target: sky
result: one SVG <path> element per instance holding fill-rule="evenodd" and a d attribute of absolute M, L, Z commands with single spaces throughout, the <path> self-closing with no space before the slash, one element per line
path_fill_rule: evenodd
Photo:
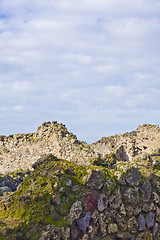
<path fill-rule="evenodd" d="M 136 129 L 140 125 L 148 123 L 153 124 L 160 124 L 160 0 L 81 0 L 77 1 L 73 0 L 0 0 L 0 135 L 6 135 L 18 133 L 36 132 L 38 127 L 44 122 L 51 121 L 57 121 L 66 125 L 69 131 L 77 135 L 78 139 L 83 140 L 89 143 L 97 141 L 102 137 L 129 132 Z"/>

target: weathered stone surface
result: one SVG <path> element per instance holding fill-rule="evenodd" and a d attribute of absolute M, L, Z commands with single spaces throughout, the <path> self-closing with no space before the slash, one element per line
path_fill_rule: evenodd
<path fill-rule="evenodd" d="M 97 208 L 97 200 L 93 193 L 92 192 L 89 192 L 85 193 L 82 197 L 83 203 L 84 201 L 85 208 L 87 211 L 96 210 Z"/>
<path fill-rule="evenodd" d="M 133 167 L 132 166 L 131 171 L 128 178 L 126 180 L 129 184 L 131 186 L 138 186 L 140 182 L 141 178 L 141 174 L 138 169 L 138 168 Z"/>
<path fill-rule="evenodd" d="M 141 188 L 142 196 L 141 200 L 142 198 L 142 201 L 147 202 L 150 200 L 151 194 L 151 183 L 150 182 L 147 182 L 143 183 L 143 184 Z"/>
<path fill-rule="evenodd" d="M 88 234 L 84 234 L 84 236 L 80 239 L 83 240 L 89 240 L 89 235 Z"/>
<path fill-rule="evenodd" d="M 128 229 L 131 233 L 135 233 L 137 231 L 138 225 L 137 221 L 135 217 L 131 217 L 128 221 L 127 224 L 128 222 Z"/>
<path fill-rule="evenodd" d="M 97 204 L 98 209 L 100 212 L 107 208 L 108 204 L 108 200 L 106 195 L 104 194 L 100 194 L 98 200 L 98 206 Z"/>
<path fill-rule="evenodd" d="M 99 217 L 100 230 L 101 232 L 102 237 L 106 237 L 107 233 L 107 226 L 106 217 L 102 212 Z"/>
<path fill-rule="evenodd" d="M 93 239 L 93 240 L 97 238 L 95 237 L 98 231 L 99 225 L 100 224 L 92 224 L 90 225 L 89 225 L 88 229 L 88 233 L 89 235 L 91 240 Z"/>
<path fill-rule="evenodd" d="M 136 240 L 135 235 L 132 235 L 130 240 Z"/>
<path fill-rule="evenodd" d="M 68 224 L 72 225 L 74 221 L 78 219 L 80 217 L 82 210 L 82 205 L 80 201 L 76 201 L 72 206 L 70 210 L 70 212 L 68 216 Z"/>
<path fill-rule="evenodd" d="M 126 210 L 124 205 L 123 203 L 120 207 L 119 212 L 120 214 L 126 216 Z"/>
<path fill-rule="evenodd" d="M 98 190 L 100 190 L 104 184 L 105 176 L 105 175 L 102 171 L 98 170 L 99 171 L 93 170 L 92 169 L 92 173 L 88 180 L 87 185 L 92 188 Z"/>
<path fill-rule="evenodd" d="M 159 205 L 160 203 L 160 199 L 159 195 L 155 192 L 151 193 L 153 194 L 153 202 Z"/>
<path fill-rule="evenodd" d="M 69 227 L 65 228 L 63 226 L 62 231 L 62 239 L 67 240 L 71 239 L 70 238 L 71 233 L 71 229 Z"/>
<path fill-rule="evenodd" d="M 11 188 L 10 188 L 6 186 L 2 187 L 0 187 L 0 196 L 4 195 L 3 194 L 3 193 L 8 192 L 12 192 Z"/>
<path fill-rule="evenodd" d="M 151 212 L 147 214 L 146 219 L 146 224 L 148 228 L 149 228 L 153 227 L 155 222 L 154 223 L 155 219 L 155 213 Z"/>
<path fill-rule="evenodd" d="M 77 223 L 80 229 L 84 232 L 86 232 L 87 229 L 90 223 L 91 217 L 91 216 L 90 212 L 87 212 L 85 216 L 77 220 Z"/>
<path fill-rule="evenodd" d="M 155 223 L 154 227 L 153 228 L 153 236 L 155 240 L 156 238 L 156 236 L 158 232 L 159 228 L 158 223 Z"/>
<path fill-rule="evenodd" d="M 124 197 L 124 200 L 126 204 L 137 205 L 139 202 L 139 189 L 135 187 L 134 188 L 130 188 L 125 190 L 123 197 Z"/>
<path fill-rule="evenodd" d="M 137 240 L 153 240 L 152 233 L 151 233 L 147 231 L 147 232 L 140 233 L 136 239 Z"/>
<path fill-rule="evenodd" d="M 62 236 L 61 229 L 57 227 L 53 226 L 52 225 L 51 234 L 51 239 L 56 240 L 60 240 Z"/>
<path fill-rule="evenodd" d="M 116 220 L 118 227 L 118 229 L 122 230 L 123 232 L 127 230 L 127 223 L 125 219 L 121 216 L 118 214 L 117 213 Z"/>
<path fill-rule="evenodd" d="M 71 236 L 73 240 L 75 240 L 79 239 L 79 237 L 81 233 L 80 229 L 76 226 L 74 226 L 71 230 Z"/>
<path fill-rule="evenodd" d="M 116 233 L 118 239 L 130 240 L 131 238 L 131 234 L 128 232 L 122 232 L 118 231 L 117 235 Z"/>
<path fill-rule="evenodd" d="M 160 208 L 158 207 L 157 206 L 156 213 L 156 221 L 160 222 Z"/>
<path fill-rule="evenodd" d="M 146 229 L 145 220 L 144 216 L 141 214 L 139 216 L 139 229 L 138 230 L 140 231 L 144 231 Z"/>
<path fill-rule="evenodd" d="M 121 194 L 120 189 L 117 189 L 114 194 L 113 193 L 109 199 L 109 206 L 114 209 L 116 209 L 120 207 L 122 203 L 122 198 Z"/>
<path fill-rule="evenodd" d="M 96 211 L 98 210 L 94 211 L 92 215 L 92 219 L 95 224 L 98 222 L 100 216 L 98 211 Z"/>
<path fill-rule="evenodd" d="M 108 233 L 111 234 L 118 232 L 118 228 L 117 224 L 113 223 L 114 224 L 109 224 L 108 227 Z"/>

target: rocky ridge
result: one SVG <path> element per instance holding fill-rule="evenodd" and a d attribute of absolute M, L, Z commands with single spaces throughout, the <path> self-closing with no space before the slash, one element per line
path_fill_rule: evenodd
<path fill-rule="evenodd" d="M 72 133 L 68 132 L 67 128 L 62 124 L 55 121 L 51 122 L 43 123 L 38 129 L 36 133 L 22 134 L 17 134 L 8 136 L 8 137 L 0 135 L 0 173 L 5 173 L 14 171 L 20 169 L 27 170 L 27 169 L 31 170 L 33 165 L 38 159 L 43 157 L 48 154 L 52 154 L 57 157 L 63 159 L 81 164 L 89 165 L 91 163 L 98 157 L 108 160 L 108 154 L 115 154 L 117 161 L 126 161 L 133 162 L 139 157 L 144 158 L 148 155 L 153 153 L 159 151 L 160 147 L 160 128 L 156 125 L 144 124 L 143 126 L 139 126 L 136 130 L 130 133 L 126 133 L 122 135 L 117 135 L 107 138 L 103 138 L 97 142 L 92 144 L 88 144 L 82 141 L 77 140 L 77 137 Z"/>
<path fill-rule="evenodd" d="M 26 170 L 27 169 L 31 170 L 33 165 L 38 159 L 43 157 L 48 154 L 52 154 L 58 157 L 58 158 L 65 159 L 69 161 L 73 161 L 81 164 L 89 164 L 91 159 L 99 156 L 84 142 L 78 141 L 76 136 L 72 133 L 68 132 L 67 128 L 62 124 L 60 124 L 55 121 L 51 122 L 43 123 L 38 129 L 36 133 L 22 134 L 9 135 L 8 137 L 0 135 L 0 172 L 2 173 L 11 172 L 20 169 Z"/>
<path fill-rule="evenodd" d="M 84 142 L 79 141 L 73 134 L 68 132 L 65 126 L 56 122 L 48 122 L 39 127 L 36 133 L 30 134 L 19 134 L 6 137 L 1 135 L 0 139 L 1 163 L 2 164 L 0 182 L 0 239 L 21 240 L 34 239 L 45 240 L 141 240 L 160 240 L 160 135 L 160 128 L 156 125 L 146 125 L 140 126 L 133 132 L 102 139 L 95 143 L 88 145 Z"/>

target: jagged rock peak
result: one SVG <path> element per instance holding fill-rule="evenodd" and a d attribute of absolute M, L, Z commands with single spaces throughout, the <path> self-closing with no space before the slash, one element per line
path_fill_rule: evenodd
<path fill-rule="evenodd" d="M 91 159 L 97 155 L 93 151 L 85 142 L 77 140 L 77 137 L 72 133 L 68 132 L 68 131 L 64 124 L 58 123 L 55 121 L 51 122 L 45 122 L 38 128 L 36 133 L 21 134 L 9 135 L 8 137 L 4 136 L 0 136 L 0 173 L 10 172 L 19 169 L 32 169 L 32 165 L 40 158 L 48 154 L 52 154 L 58 157 L 58 158 L 65 159 L 69 161 L 77 162 L 80 164 L 84 163 L 89 164 Z"/>

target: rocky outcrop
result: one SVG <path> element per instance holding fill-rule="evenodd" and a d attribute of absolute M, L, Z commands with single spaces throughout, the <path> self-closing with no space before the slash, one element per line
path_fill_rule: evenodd
<path fill-rule="evenodd" d="M 54 121 L 52 122 L 43 123 L 38 129 L 36 133 L 24 134 L 17 134 L 8 136 L 8 137 L 4 136 L 0 136 L 0 173 L 12 172 L 21 169 L 25 170 L 27 169 L 31 170 L 34 163 L 39 159 L 50 153 L 62 159 L 67 159 L 65 160 L 76 162 L 80 164 L 89 164 L 92 159 L 97 157 L 97 154 L 84 142 L 78 141 L 75 135 L 68 132 L 66 126 L 58 123 Z"/>
<path fill-rule="evenodd" d="M 112 152 L 116 153 L 117 160 L 124 161 L 133 161 L 138 157 L 144 158 L 145 157 L 149 154 L 159 151 L 160 147 L 160 129 L 158 125 L 144 124 L 142 127 L 140 124 L 136 130 L 129 133 L 126 133 L 122 135 L 117 135 L 110 137 L 104 137 L 100 140 L 97 142 L 90 145 L 91 148 L 96 152 L 103 155 L 103 157 Z"/>
<path fill-rule="evenodd" d="M 68 132 L 65 126 L 56 122 L 48 122 L 39 127 L 36 133 L 28 134 L 19 134 L 8 136 L 0 136 L 0 173 L 5 173 L 0 175 L 0 238 L 13 240 L 18 239 L 29 240 L 50 240 L 54 239 L 65 240 L 138 240 L 160 240 L 160 234 L 160 128 L 156 125 L 146 125 L 140 126 L 133 132 L 102 139 L 96 143 L 88 145 L 84 142 L 79 141 L 73 134 Z"/>
<path fill-rule="evenodd" d="M 97 239 L 101 240 L 105 239 L 116 240 L 144 240 L 148 239 L 153 240 L 160 240 L 160 174 L 157 170 L 146 177 L 137 167 L 131 167 L 121 173 L 122 182 L 117 175 L 117 170 L 110 169 L 103 166 L 80 166 L 72 162 L 58 159 L 54 156 L 48 155 L 45 160 L 38 164 L 34 171 L 29 174 L 18 187 L 16 192 L 2 194 L 0 201 L 0 236 L 3 239 L 15 239 L 33 240 L 37 239 L 42 240 L 50 240 L 54 239 L 65 240 L 92 240 Z"/>
<path fill-rule="evenodd" d="M 45 155 L 52 154 L 60 158 L 80 164 L 88 165 L 97 159 L 102 159 L 112 165 L 119 161 L 128 162 L 132 162 L 139 157 L 144 158 L 148 156 L 148 162 L 153 163 L 155 167 L 160 168 L 160 164 L 159 161 L 154 161 L 148 155 L 157 152 L 159 155 L 160 143 L 160 128 L 156 125 L 147 125 L 139 126 L 136 131 L 122 135 L 118 135 L 106 138 L 103 138 L 97 142 L 89 145 L 82 141 L 77 140 L 76 136 L 68 131 L 65 125 L 52 121 L 54 122 L 44 122 L 38 129 L 36 133 L 22 134 L 18 134 L 7 136 L 0 136 L 0 173 L 5 173 L 15 171 L 19 169 L 28 170 L 26 169 L 33 170 L 32 165 L 36 163 L 38 159 L 43 159 Z"/>

